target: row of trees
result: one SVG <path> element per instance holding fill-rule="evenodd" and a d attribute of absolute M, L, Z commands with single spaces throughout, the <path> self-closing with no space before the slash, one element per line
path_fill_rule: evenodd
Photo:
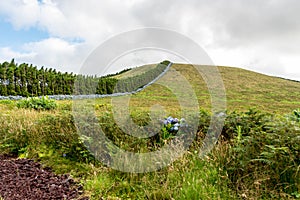
<path fill-rule="evenodd" d="M 85 94 L 110 94 L 114 92 L 126 92 L 135 90 L 151 81 L 165 69 L 167 63 L 161 63 L 156 68 L 145 73 L 134 77 L 119 80 L 112 77 L 113 76 L 127 71 L 131 69 L 126 69 L 116 74 L 111 74 L 104 77 L 100 77 L 83 75 L 78 75 L 66 72 L 64 73 L 51 68 L 48 69 L 43 67 L 39 69 L 35 66 L 24 63 L 19 65 L 15 63 L 14 59 L 10 62 L 0 63 L 0 96 L 6 96 L 10 95 L 15 96 L 17 95 L 22 96 L 34 96 L 57 95 Z"/>
<path fill-rule="evenodd" d="M 128 92 L 138 90 L 136 89 L 141 88 L 153 80 L 157 77 L 166 69 L 167 65 L 160 63 L 154 68 L 136 76 L 120 79 L 117 83 L 115 87 L 115 91 L 118 92 Z"/>
<path fill-rule="evenodd" d="M 75 77 L 74 73 L 62 73 L 51 68 L 46 70 L 43 66 L 39 69 L 35 66 L 24 63 L 19 65 L 16 64 L 14 60 L 10 62 L 5 62 L 0 65 L 0 95 L 3 96 L 11 95 L 30 96 L 48 95 L 61 94 L 72 94 Z"/>
<path fill-rule="evenodd" d="M 136 76 L 118 79 L 111 77 L 103 77 L 99 79 L 98 85 L 96 93 L 99 94 L 103 94 L 122 93 L 129 92 L 137 90 L 139 88 L 141 88 L 153 80 L 163 72 L 166 68 L 169 63 L 169 61 L 164 61 L 159 64 L 154 68 Z"/>

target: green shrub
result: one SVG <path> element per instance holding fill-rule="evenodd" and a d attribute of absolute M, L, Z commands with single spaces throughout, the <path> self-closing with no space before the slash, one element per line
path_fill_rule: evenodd
<path fill-rule="evenodd" d="M 297 109 L 293 111 L 293 113 L 288 115 L 287 118 L 291 120 L 291 121 L 300 122 L 300 109 Z"/>
<path fill-rule="evenodd" d="M 65 157 L 70 160 L 74 161 L 87 162 L 94 161 L 94 159 L 90 152 L 88 151 L 80 137 L 77 132 L 74 122 L 73 116 L 69 114 L 63 114 L 58 116 L 48 115 L 40 119 L 36 122 L 37 126 L 43 127 L 43 129 L 38 131 L 44 136 L 41 139 L 42 142 L 50 148 L 61 153 Z"/>
<path fill-rule="evenodd" d="M 17 103 L 17 107 L 20 108 L 27 108 L 37 110 L 51 110 L 56 108 L 57 106 L 57 105 L 55 101 L 56 100 L 50 99 L 47 97 L 40 97 L 42 98 L 35 97 L 32 97 L 21 100 Z"/>
<path fill-rule="evenodd" d="M 165 60 L 159 63 L 165 65 L 167 65 L 165 66 L 169 65 L 170 61 L 169 60 Z"/>
<path fill-rule="evenodd" d="M 228 150 L 224 155 L 220 163 L 222 167 L 226 170 L 231 181 L 231 187 L 235 189 L 240 196 L 254 197 L 259 198 L 289 198 L 299 193 L 300 189 L 300 174 L 299 170 L 300 166 L 300 123 L 287 118 L 276 116 L 271 117 L 257 111 L 250 110 L 248 112 L 239 114 L 235 113 L 230 114 L 226 121 L 225 131 L 227 136 L 229 136 L 229 146 Z"/>
<path fill-rule="evenodd" d="M 235 111 L 227 115 L 222 133 L 222 135 L 225 139 L 230 140 L 237 136 L 238 132 L 237 131 L 238 127 L 240 127 L 243 134 L 243 136 L 248 136 L 254 132 L 258 132 L 267 130 L 268 123 L 272 120 L 272 116 L 271 115 L 266 113 L 262 113 L 261 111 L 254 109 L 249 109 L 248 111 L 240 113 L 236 112 Z"/>

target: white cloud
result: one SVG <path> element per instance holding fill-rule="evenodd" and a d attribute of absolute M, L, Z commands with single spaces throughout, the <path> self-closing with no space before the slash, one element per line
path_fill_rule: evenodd
<path fill-rule="evenodd" d="M 31 52 L 34 57 L 32 58 L 36 63 L 38 65 L 43 65 L 47 64 L 49 68 L 51 66 L 56 68 L 60 68 L 60 70 L 64 70 L 71 69 L 77 66 L 78 66 L 76 62 L 80 62 L 79 49 L 80 44 L 71 44 L 61 39 L 55 38 L 50 38 L 48 39 L 34 43 L 29 43 L 24 45 L 23 49 L 26 51 Z M 64 65 L 64 68 L 60 67 Z"/>
<path fill-rule="evenodd" d="M 118 32 L 132 29 L 138 27 L 136 19 L 131 16 L 130 12 L 127 12 L 131 7 L 134 1 L 122 1 L 116 0 L 99 2 L 98 0 L 90 0 L 84 2 L 80 0 L 73 0 L 72 2 L 65 0 L 43 0 L 41 4 L 36 0 L 14 0 L 10 1 L 0 1 L 0 13 L 6 14 L 6 19 L 12 23 L 18 29 L 36 26 L 47 30 L 52 37 L 71 38 L 81 38 L 90 42 L 100 41 Z"/>
<path fill-rule="evenodd" d="M 38 2 L 35 0 L 13 0 L 9 1 L 1 1 L 0 4 L 0 13 L 2 13 L 7 16 L 7 20 L 11 22 L 15 27 L 16 29 L 27 28 L 34 26 L 35 26 L 40 15 Z"/>
<path fill-rule="evenodd" d="M 294 78 L 300 80 L 299 72 L 300 36 L 300 27 L 299 18 L 300 0 L 268 0 L 264 1 L 256 0 L 250 1 L 234 0 L 230 1 L 222 0 L 208 1 L 210 0 L 171 1 L 129 0 L 112 0 L 108 1 L 88 0 L 84 1 L 78 0 L 69 1 L 65 0 L 43 0 L 41 4 L 36 0 L 11 0 L 0 2 L 0 13 L 18 29 L 25 29 L 31 27 L 41 28 L 49 32 L 50 38 L 36 43 L 24 45 L 24 49 L 30 55 L 15 52 L 11 54 L 22 58 L 27 56 L 29 62 L 35 62 L 43 65 L 64 66 L 67 71 L 73 66 L 78 67 L 93 49 L 108 38 L 121 32 L 143 27 L 160 27 L 174 30 L 186 35 L 204 47 L 216 64 L 242 67 L 269 74 Z M 71 42 L 78 39 L 84 42 L 79 44 Z"/>
<path fill-rule="evenodd" d="M 10 61 L 13 58 L 17 58 L 26 60 L 27 59 L 31 60 L 31 58 L 35 56 L 34 53 L 23 53 L 17 52 L 8 47 L 3 47 L 5 48 L 0 48 L 0 62 Z"/>
<path fill-rule="evenodd" d="M 0 58 L 2 58 L 1 62 L 8 61 L 15 57 L 16 63 L 21 63 L 25 62 L 35 64 L 33 65 L 55 68 L 62 71 L 69 71 L 78 72 L 81 64 L 87 56 L 87 54 L 89 47 L 83 44 L 79 43 L 74 44 L 58 38 L 49 38 L 42 41 L 24 44 L 21 49 L 23 53 L 14 50 L 8 47 L 2 48 L 0 50 Z"/>

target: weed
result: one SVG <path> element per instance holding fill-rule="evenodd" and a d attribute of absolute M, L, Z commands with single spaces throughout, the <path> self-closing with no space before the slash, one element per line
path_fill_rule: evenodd
<path fill-rule="evenodd" d="M 42 98 L 36 97 L 29 97 L 31 98 L 26 98 L 28 99 L 21 100 L 17 103 L 17 107 L 20 108 L 27 108 L 37 110 L 51 110 L 56 108 L 57 106 L 55 100 L 50 99 L 47 97 L 40 97 Z"/>

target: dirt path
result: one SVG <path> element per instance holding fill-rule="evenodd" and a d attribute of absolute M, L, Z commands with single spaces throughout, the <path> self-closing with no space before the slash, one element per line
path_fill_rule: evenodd
<path fill-rule="evenodd" d="M 56 199 L 77 199 L 82 193 L 82 187 L 75 183 L 73 179 L 66 175 L 59 176 L 52 173 L 50 169 L 43 169 L 40 164 L 32 160 L 26 159 L 18 159 L 14 158 L 4 155 L 0 155 L 0 200 L 2 196 L 3 200 L 17 200 Z M 85 197 L 80 200 L 89 199 Z"/>

